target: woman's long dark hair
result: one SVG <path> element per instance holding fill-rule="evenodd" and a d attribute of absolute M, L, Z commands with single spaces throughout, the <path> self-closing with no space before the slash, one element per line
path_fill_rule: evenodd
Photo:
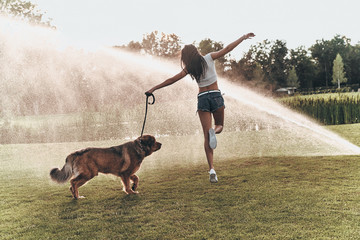
<path fill-rule="evenodd" d="M 201 55 L 195 46 L 191 44 L 187 45 L 185 45 L 181 52 L 181 65 L 184 70 L 194 79 L 195 78 L 197 82 L 199 82 L 201 77 L 205 74 L 207 68 L 207 64 L 205 60 Z M 185 67 L 184 69 L 183 65 L 184 63 Z"/>

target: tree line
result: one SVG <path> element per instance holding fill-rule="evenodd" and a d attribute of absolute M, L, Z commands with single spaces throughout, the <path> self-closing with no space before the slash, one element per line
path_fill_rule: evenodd
<path fill-rule="evenodd" d="M 44 19 L 45 12 L 44 12 L 37 8 L 37 5 L 32 3 L 33 2 L 22 0 L 0 0 L 0 16 L 12 17 L 13 18 L 28 22 L 33 24 L 45 26 L 55 28 L 55 27 L 51 25 L 52 18 L 46 19 Z"/>
<path fill-rule="evenodd" d="M 271 41 L 266 39 L 250 47 L 240 60 L 233 59 L 230 54 L 217 61 L 216 66 L 217 70 L 220 75 L 228 78 L 233 81 L 239 82 L 255 88 L 273 90 L 280 87 L 294 87 L 310 91 L 316 88 L 321 88 L 340 87 L 341 82 L 358 89 L 360 82 L 360 42 L 352 46 L 351 39 L 340 35 L 336 35 L 330 40 L 316 40 L 312 46 L 307 49 L 303 46 L 293 49 L 289 49 L 286 45 L 286 41 L 282 40 Z M 115 47 L 169 59 L 174 59 L 178 58 L 182 43 L 180 37 L 173 33 L 169 34 L 161 33 L 156 31 L 145 34 L 141 42 L 132 41 L 125 45 Z M 44 20 L 44 12 L 38 9 L 36 5 L 27 0 L 0 0 L 0 14 L 13 17 L 24 20 L 31 23 L 43 25 L 55 28 L 51 23 L 51 19 Z M 205 39 L 196 44 L 201 53 L 205 54 L 212 51 L 216 51 L 224 47 L 223 43 L 209 39 Z"/>
<path fill-rule="evenodd" d="M 341 82 L 358 89 L 360 82 L 360 44 L 351 45 L 351 40 L 345 36 L 335 35 L 332 39 L 328 40 L 321 39 L 316 41 L 311 47 L 307 49 L 303 46 L 293 49 L 287 47 L 286 41 L 282 40 L 271 41 L 266 39 L 250 47 L 248 51 L 238 60 L 233 59 L 230 54 L 226 55 L 216 63 L 217 71 L 220 75 L 228 78 L 233 81 L 239 82 L 256 88 L 272 90 L 281 87 L 295 87 L 305 90 L 312 90 L 316 88 L 324 88 L 339 87 Z M 132 41 L 125 45 L 114 47 L 141 53 L 169 59 L 174 59 L 179 58 L 182 43 L 180 37 L 175 34 L 166 34 L 155 31 L 149 34 L 145 34 L 141 42 L 136 42 Z M 224 43 L 209 39 L 205 39 L 195 44 L 203 55 L 204 54 L 224 48 Z"/>

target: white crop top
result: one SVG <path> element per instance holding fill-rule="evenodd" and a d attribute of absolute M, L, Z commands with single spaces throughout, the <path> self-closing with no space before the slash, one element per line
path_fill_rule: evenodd
<path fill-rule="evenodd" d="M 217 80 L 217 76 L 214 61 L 212 58 L 210 53 L 209 53 L 205 55 L 204 58 L 207 64 L 207 68 L 205 74 L 201 77 L 199 83 L 198 81 L 198 86 L 201 87 L 205 87 L 210 85 L 216 82 Z"/>

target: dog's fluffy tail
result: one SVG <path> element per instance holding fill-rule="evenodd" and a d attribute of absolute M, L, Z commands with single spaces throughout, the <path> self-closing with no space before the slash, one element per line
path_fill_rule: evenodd
<path fill-rule="evenodd" d="M 73 173 L 73 161 L 74 157 L 75 156 L 71 155 L 67 157 L 66 162 L 62 169 L 61 170 L 58 168 L 53 168 L 50 172 L 51 179 L 59 183 L 63 183 L 67 181 L 72 177 Z"/>

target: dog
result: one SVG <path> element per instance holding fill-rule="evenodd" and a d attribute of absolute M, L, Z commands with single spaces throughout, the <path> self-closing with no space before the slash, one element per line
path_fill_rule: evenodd
<path fill-rule="evenodd" d="M 144 158 L 150 155 L 161 148 L 161 143 L 156 141 L 155 137 L 149 135 L 145 135 L 138 138 L 134 141 L 128 142 L 121 145 L 107 148 L 87 148 L 73 153 L 67 156 L 65 164 L 61 170 L 59 168 L 55 168 L 50 171 L 51 179 L 59 183 L 64 183 L 72 178 L 70 181 L 71 185 L 70 190 L 75 200 L 83 197 L 79 195 L 78 188 L 100 173 L 111 174 L 118 176 L 121 178 L 123 185 L 123 190 L 128 194 L 137 194 L 137 190 L 139 179 L 135 174 L 139 169 Z M 130 187 L 130 180 L 134 184 Z"/>

